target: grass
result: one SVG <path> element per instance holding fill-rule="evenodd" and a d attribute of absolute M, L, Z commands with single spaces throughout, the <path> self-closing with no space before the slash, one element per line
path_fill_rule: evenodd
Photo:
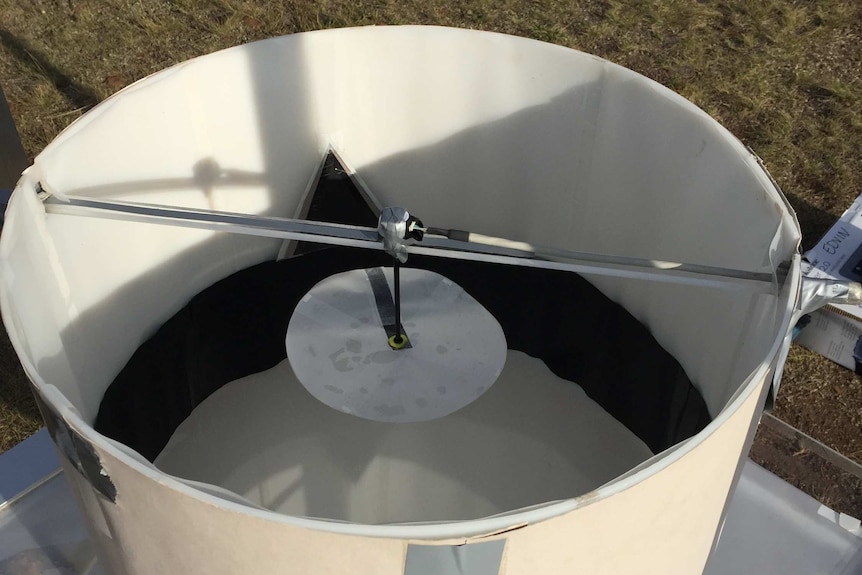
<path fill-rule="evenodd" d="M 0 329 L 0 453 L 25 439 L 43 425 L 42 421 L 31 392 L 28 386 L 22 370 L 8 340 L 5 330 Z"/>
<path fill-rule="evenodd" d="M 35 155 L 63 128 L 95 104 L 128 83 L 185 59 L 253 40 L 311 29 L 374 24 L 433 24 L 484 29 L 540 39 L 597 54 L 658 80 L 704 108 L 760 155 L 799 211 L 808 243 L 815 240 L 862 189 L 862 154 L 858 153 L 862 135 L 862 47 L 862 8 L 856 0 L 812 2 L 769 0 L 763 2 L 693 1 L 672 0 L 647 2 L 530 0 L 447 2 L 402 2 L 369 0 L 310 2 L 305 1 L 195 0 L 153 1 L 107 0 L 0 0 L 0 76 L 29 155 Z"/>
<path fill-rule="evenodd" d="M 430 24 L 483 29 L 534 38 L 594 53 L 635 70 L 672 88 L 710 113 L 759 154 L 797 211 L 808 248 L 862 191 L 862 4 L 858 0 L 652 1 L 472 0 L 463 2 L 371 0 L 286 1 L 232 0 L 0 0 L 0 78 L 27 152 L 31 158 L 70 123 L 107 96 L 135 80 L 185 59 L 254 40 L 312 29 L 375 24 Z M 792 350 L 776 414 L 851 457 L 862 462 L 862 387 L 855 376 L 804 350 Z M 0 384 L 0 452 L 38 425 L 38 416 L 22 389 L 20 371 L 5 365 Z"/>

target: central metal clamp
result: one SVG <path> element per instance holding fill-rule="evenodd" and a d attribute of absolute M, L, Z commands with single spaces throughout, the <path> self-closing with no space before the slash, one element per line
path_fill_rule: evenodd
<path fill-rule="evenodd" d="M 383 241 L 384 250 L 400 262 L 405 263 L 408 258 L 407 246 L 416 241 L 421 241 L 426 230 L 419 219 L 411 216 L 406 209 L 399 207 L 385 207 L 380 214 L 378 224 L 378 233 Z"/>

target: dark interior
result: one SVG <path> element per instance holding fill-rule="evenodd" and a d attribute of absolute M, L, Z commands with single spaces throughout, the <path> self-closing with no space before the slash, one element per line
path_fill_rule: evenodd
<path fill-rule="evenodd" d="M 510 348 L 543 360 L 556 375 L 579 384 L 589 396 L 648 445 L 655 454 L 695 434 L 711 421 L 704 400 L 676 360 L 658 344 L 644 325 L 578 275 L 567 272 L 412 255 L 405 266 L 428 269 L 452 279 L 476 299 L 500 322 Z M 307 243 L 298 245 L 289 259 L 262 263 L 233 274 L 199 293 L 138 349 L 106 391 L 95 422 L 96 430 L 129 446 L 153 462 L 180 423 L 210 394 L 233 380 L 271 368 L 286 358 L 284 341 L 289 320 L 298 301 L 319 281 L 338 272 L 392 264 L 392 258 L 383 252 L 333 247 L 309 251 Z M 376 225 L 376 217 L 343 169 L 332 168 L 328 157 L 307 214 L 309 219 L 359 225 Z"/>

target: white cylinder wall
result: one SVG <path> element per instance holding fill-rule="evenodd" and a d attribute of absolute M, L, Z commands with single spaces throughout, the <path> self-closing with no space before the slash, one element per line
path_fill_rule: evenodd
<path fill-rule="evenodd" d="M 639 75 L 592 56 L 548 44 L 494 34 L 437 28 L 397 27 L 315 32 L 250 44 L 187 62 L 130 86 L 91 111 L 48 146 L 22 178 L 10 204 L 0 246 L 0 301 L 7 330 L 38 393 L 95 451 L 117 490 L 116 503 L 103 499 L 75 469 L 67 465 L 105 562 L 117 573 L 403 573 L 409 542 L 440 545 L 506 540 L 500 573 L 697 573 L 702 570 L 765 389 L 782 355 L 798 285 L 798 224 L 756 159 L 734 138 L 694 105 Z M 330 145 L 352 166 L 385 205 L 404 205 L 426 221 L 558 248 L 765 271 L 792 260 L 789 280 L 765 294 L 757 284 L 726 291 L 613 278 L 587 278 L 649 327 L 658 341 L 678 359 L 706 401 L 714 421 L 698 435 L 596 491 L 571 500 L 487 520 L 411 526 L 363 526 L 295 518 L 233 504 L 183 485 L 91 428 L 102 394 L 137 347 L 197 292 L 240 269 L 276 257 L 280 241 L 195 230 L 46 214 L 35 193 L 37 183 L 56 196 L 75 195 L 291 217 L 322 155 Z M 205 176 L 209 165 L 234 179 L 215 184 Z"/>

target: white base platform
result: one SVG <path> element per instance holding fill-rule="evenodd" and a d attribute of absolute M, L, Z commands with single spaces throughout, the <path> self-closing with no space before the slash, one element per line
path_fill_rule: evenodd
<path fill-rule="evenodd" d="M 154 464 L 171 475 L 219 486 L 241 495 L 256 505 L 288 514 L 373 524 L 481 518 L 542 503 L 579 496 L 600 486 L 653 456 L 647 446 L 585 394 L 579 386 L 555 376 L 543 362 L 520 352 L 509 351 L 503 371 L 491 389 L 470 405 L 446 417 L 424 422 L 391 424 L 367 420 L 336 411 L 315 399 L 296 379 L 287 360 L 269 370 L 227 384 L 198 406 L 179 427 Z"/>

